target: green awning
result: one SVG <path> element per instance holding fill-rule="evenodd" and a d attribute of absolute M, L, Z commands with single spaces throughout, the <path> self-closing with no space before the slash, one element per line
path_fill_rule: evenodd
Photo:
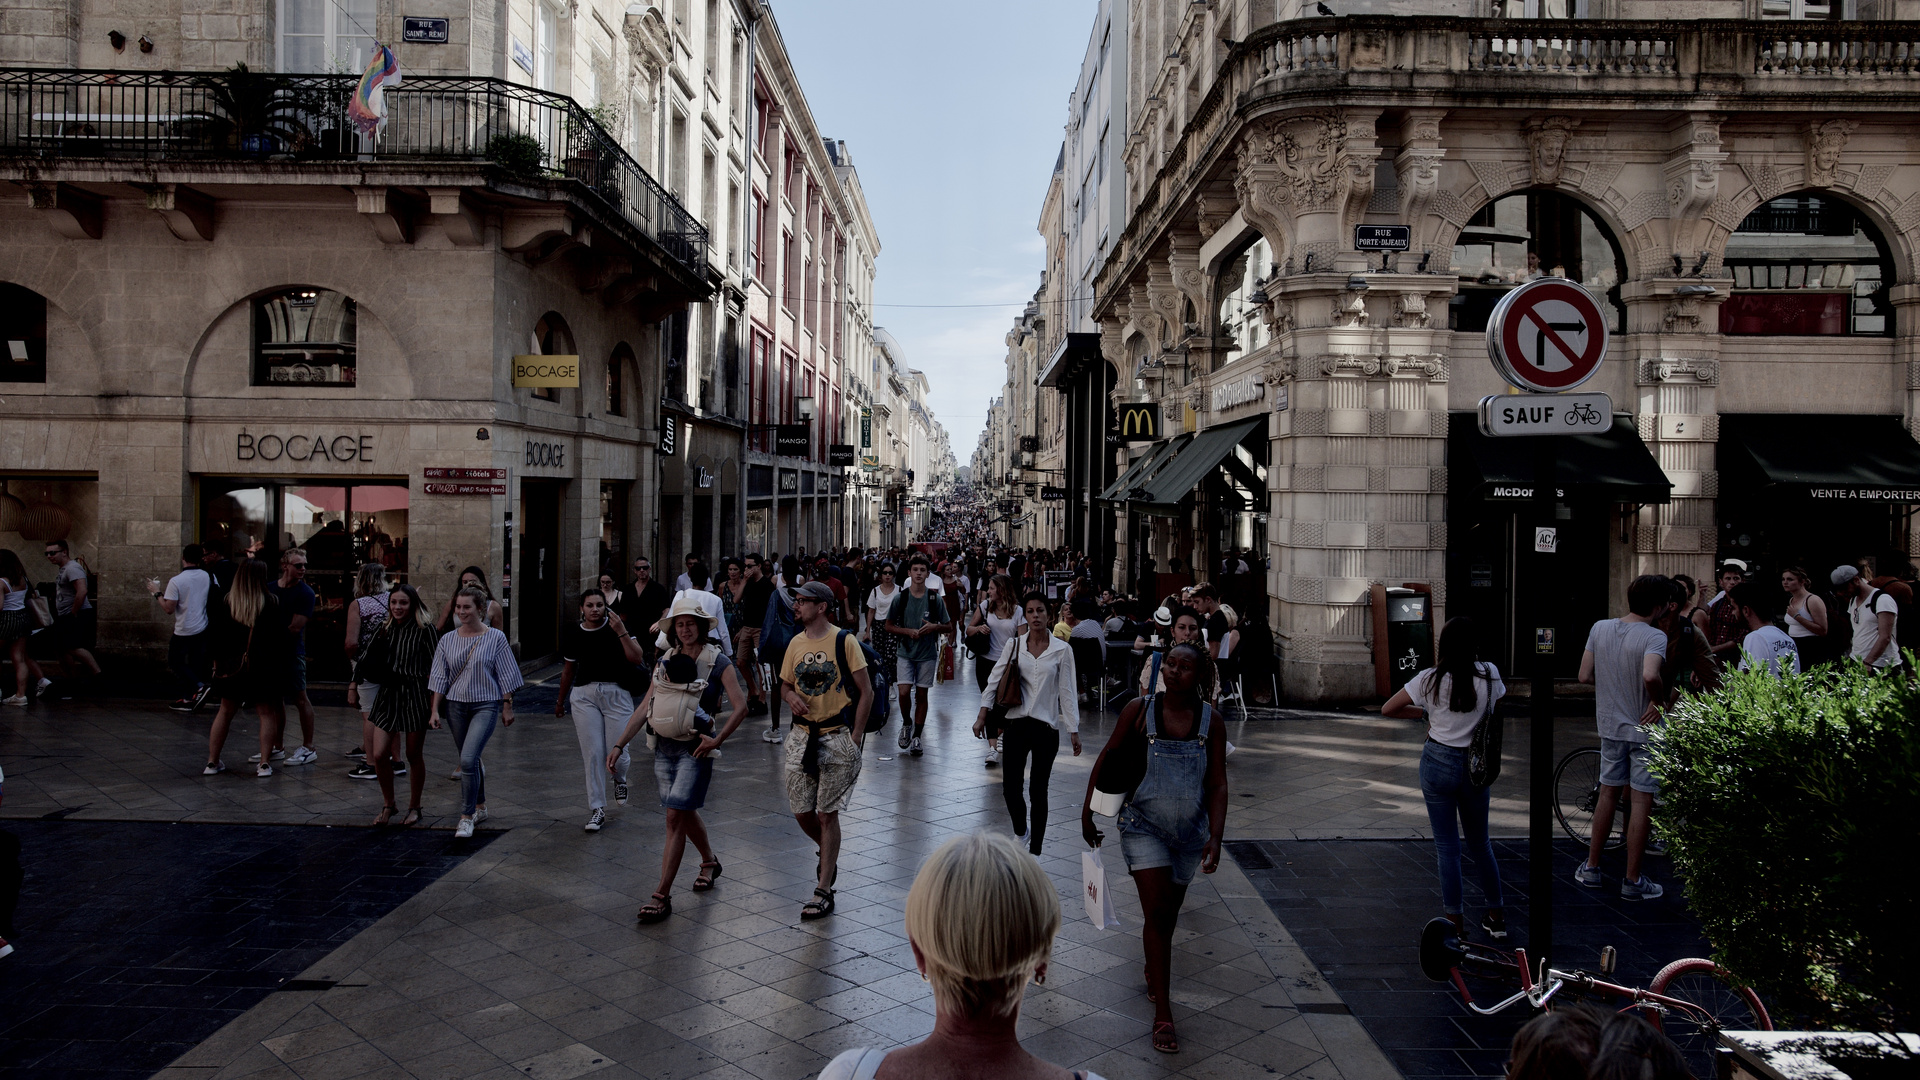
<path fill-rule="evenodd" d="M 1631 415 L 1616 414 L 1612 428 L 1607 433 L 1557 436 L 1556 486 L 1564 491 L 1591 495 L 1628 503 L 1669 503 L 1673 485 L 1638 435 Z M 1483 497 L 1500 501 L 1532 498 L 1535 472 L 1534 458 L 1536 438 L 1490 438 L 1474 427 L 1468 433 L 1470 451 L 1469 474 L 1460 478 L 1468 489 L 1478 488 Z M 1462 490 L 1457 479 L 1455 491 Z"/>
<path fill-rule="evenodd" d="M 1257 430 L 1264 431 L 1267 421 L 1263 416 L 1204 430 L 1193 435 L 1190 443 L 1173 451 L 1169 459 L 1144 483 L 1148 497 L 1134 502 L 1149 512 L 1173 512 L 1186 501 L 1209 474 L 1233 453 L 1234 448 Z"/>
<path fill-rule="evenodd" d="M 1821 499 L 1894 503 L 1920 503 L 1920 444 L 1908 432 L 1900 415 L 1797 414 L 1733 414 L 1720 416 L 1722 482 Z"/>
<path fill-rule="evenodd" d="M 1137 459 L 1106 489 L 1097 496 L 1098 501 L 1117 505 L 1126 502 L 1128 492 L 1139 486 L 1180 446 L 1191 440 L 1192 436 L 1183 434 L 1151 445 L 1146 453 Z"/>

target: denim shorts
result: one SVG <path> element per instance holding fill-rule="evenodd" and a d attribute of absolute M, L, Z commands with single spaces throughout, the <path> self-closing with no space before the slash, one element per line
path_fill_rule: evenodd
<path fill-rule="evenodd" d="M 896 685 L 903 687 L 909 686 L 932 687 L 935 682 L 938 666 L 938 657 L 917 661 L 902 653 L 897 657 L 896 670 Z"/>
<path fill-rule="evenodd" d="M 1603 786 L 1614 787 L 1631 786 L 1634 791 L 1657 794 L 1660 789 L 1659 779 L 1649 769 L 1649 744 L 1602 738 L 1600 782 Z"/>
<path fill-rule="evenodd" d="M 1119 832 L 1123 857 L 1129 873 L 1146 869 L 1169 867 L 1174 884 L 1185 886 L 1191 883 L 1201 864 L 1204 847 L 1184 848 L 1169 844 L 1160 836 L 1151 832 L 1127 831 L 1125 816 L 1128 810 L 1123 810 Z"/>
<path fill-rule="evenodd" d="M 654 767 L 661 805 L 668 809 L 690 811 L 702 808 L 712 778 L 713 760 L 711 756 L 696 758 L 691 754 L 696 745 L 663 738 L 655 738 Z"/>
<path fill-rule="evenodd" d="M 297 654 L 291 658 L 288 683 L 283 694 L 287 700 L 294 700 L 307 691 L 307 657 L 303 654 Z"/>

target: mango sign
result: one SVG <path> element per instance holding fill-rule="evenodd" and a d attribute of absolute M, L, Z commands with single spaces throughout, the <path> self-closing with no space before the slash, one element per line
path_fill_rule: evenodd
<path fill-rule="evenodd" d="M 580 365 L 578 355 L 517 355 L 512 358 L 512 385 L 517 388 L 576 387 L 580 385 Z"/>

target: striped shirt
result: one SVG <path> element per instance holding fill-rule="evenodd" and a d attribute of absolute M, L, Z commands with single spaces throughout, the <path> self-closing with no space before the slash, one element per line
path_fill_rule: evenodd
<path fill-rule="evenodd" d="M 524 683 L 507 637 L 497 629 L 486 627 L 478 638 L 463 637 L 457 631 L 440 637 L 429 680 L 429 690 L 451 700 L 471 703 L 504 699 Z"/>

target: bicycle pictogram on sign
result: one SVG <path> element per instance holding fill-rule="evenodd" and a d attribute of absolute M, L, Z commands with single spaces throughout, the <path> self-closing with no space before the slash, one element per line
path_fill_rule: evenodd
<path fill-rule="evenodd" d="M 1547 393 L 1569 390 L 1593 377 L 1605 355 L 1609 334 L 1606 318 L 1595 298 L 1576 282 L 1558 278 L 1543 278 L 1518 286 L 1499 301 L 1488 322 L 1487 339 L 1489 354 L 1499 372 L 1510 382 L 1524 389 Z"/>

